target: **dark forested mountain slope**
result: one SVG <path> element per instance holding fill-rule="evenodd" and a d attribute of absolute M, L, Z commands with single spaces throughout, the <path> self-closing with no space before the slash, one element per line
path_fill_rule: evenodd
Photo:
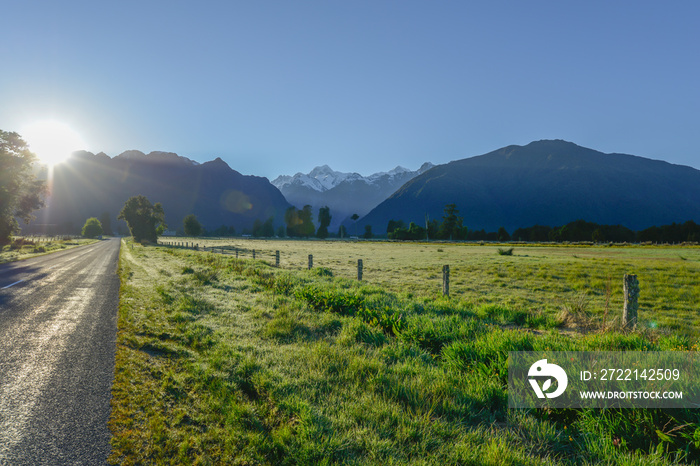
<path fill-rule="evenodd" d="M 222 225 L 235 226 L 238 231 L 251 227 L 256 219 L 265 220 L 272 216 L 278 225 L 283 225 L 284 211 L 289 205 L 280 192 L 265 178 L 243 175 L 232 169 L 220 159 L 200 164 L 172 153 L 154 152 L 147 155 L 137 151 L 127 151 L 113 158 L 101 153 L 77 152 L 67 161 L 55 167 L 50 182 L 50 193 L 46 207 L 37 213 L 37 218 L 27 230 L 32 231 L 45 227 L 48 231 L 61 232 L 79 229 L 89 216 L 99 217 L 105 212 L 109 213 L 113 226 L 125 200 L 134 195 L 145 195 L 152 202 L 162 202 L 166 215 L 166 221 L 171 229 L 181 229 L 183 217 L 193 212 L 207 229 L 214 229 Z"/>
<path fill-rule="evenodd" d="M 359 226 L 372 225 L 375 233 L 383 233 L 389 220 L 394 219 L 424 225 L 426 213 L 430 219 L 441 219 L 444 206 L 449 203 L 456 203 L 465 225 L 472 229 L 494 230 L 504 225 L 508 230 L 534 225 L 562 225 L 578 219 L 604 224 L 620 224 L 633 229 L 689 220 L 700 220 L 700 170 L 630 155 L 603 153 L 561 140 L 544 140 L 521 146 L 508 146 L 490 153 L 437 166 L 410 181 L 358 222 Z"/>

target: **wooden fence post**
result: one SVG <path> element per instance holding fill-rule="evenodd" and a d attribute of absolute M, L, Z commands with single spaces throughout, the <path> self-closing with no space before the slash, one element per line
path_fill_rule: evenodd
<path fill-rule="evenodd" d="M 363 261 L 362 259 L 358 259 L 357 266 L 357 277 L 358 281 L 362 281 L 363 271 Z"/>
<path fill-rule="evenodd" d="M 444 296 L 449 297 L 449 279 L 450 269 L 449 265 L 444 265 L 443 268 L 443 287 L 442 291 Z"/>
<path fill-rule="evenodd" d="M 313 255 L 309 254 L 308 257 L 308 268 L 309 270 L 313 268 Z"/>
<path fill-rule="evenodd" d="M 638 320 L 638 299 L 640 291 L 639 286 L 639 282 L 636 275 L 624 274 L 623 287 L 624 303 L 622 321 L 623 327 L 630 328 L 635 328 Z"/>
<path fill-rule="evenodd" d="M 252 257 L 254 261 L 256 257 L 256 252 L 253 248 L 252 253 Z"/>
<path fill-rule="evenodd" d="M 240 258 L 239 257 L 239 252 L 238 248 L 235 248 L 236 259 Z"/>
<path fill-rule="evenodd" d="M 275 263 L 277 268 L 281 267 L 280 266 L 280 252 L 281 251 L 277 250 L 275 256 Z"/>

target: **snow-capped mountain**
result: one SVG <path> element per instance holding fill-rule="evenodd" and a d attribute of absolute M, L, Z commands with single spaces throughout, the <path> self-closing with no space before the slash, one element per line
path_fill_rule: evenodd
<path fill-rule="evenodd" d="M 301 186 L 306 187 L 315 191 L 323 192 L 331 189 L 346 181 L 365 180 L 362 176 L 356 173 L 345 173 L 334 171 L 327 165 L 314 168 L 309 174 L 298 173 L 294 176 L 282 175 L 271 182 L 281 190 L 290 186 Z"/>
<path fill-rule="evenodd" d="M 425 163 L 418 170 L 414 171 L 399 166 L 389 172 L 380 172 L 367 176 L 363 176 L 357 173 L 345 173 L 332 170 L 328 165 L 317 167 L 307 174 L 283 175 L 273 180 L 272 184 L 278 188 L 290 203 L 300 208 L 306 205 L 311 205 L 316 216 L 320 207 L 326 206 L 330 207 L 332 218 L 330 230 L 334 231 L 345 220 L 354 214 L 362 216 L 382 202 L 407 182 L 433 167 L 432 163 Z"/>

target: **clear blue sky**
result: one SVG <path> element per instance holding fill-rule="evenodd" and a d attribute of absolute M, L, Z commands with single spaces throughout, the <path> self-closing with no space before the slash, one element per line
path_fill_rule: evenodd
<path fill-rule="evenodd" d="M 52 118 L 65 122 L 82 135 L 89 151 L 116 155 L 128 149 L 173 151 L 201 162 L 220 156 L 239 172 L 272 178 L 327 164 L 337 170 L 368 174 L 401 165 L 415 169 L 424 161 L 442 163 L 540 139 L 562 139 L 605 152 L 629 153 L 700 168 L 700 3 L 693 1 L 488 1 L 200 1 L 37 2 L 31 1 L 5 2 L 2 8 L 0 90 L 0 129 L 17 131 L 34 120 Z"/>

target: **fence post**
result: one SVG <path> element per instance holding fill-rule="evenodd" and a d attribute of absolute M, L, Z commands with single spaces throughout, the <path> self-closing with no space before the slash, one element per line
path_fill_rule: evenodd
<path fill-rule="evenodd" d="M 624 274 L 623 287 L 624 303 L 622 321 L 623 327 L 630 328 L 635 328 L 638 320 L 638 299 L 640 291 L 639 286 L 639 282 L 636 275 Z"/>
<path fill-rule="evenodd" d="M 252 251 L 252 257 L 254 261 L 256 258 L 256 252 L 254 248 Z"/>
<path fill-rule="evenodd" d="M 450 269 L 449 265 L 444 265 L 443 268 L 443 295 L 447 297 L 449 297 L 449 279 Z"/>
<path fill-rule="evenodd" d="M 363 271 L 363 261 L 362 259 L 358 259 L 357 266 L 357 279 L 358 281 L 362 281 Z"/>
<path fill-rule="evenodd" d="M 309 270 L 312 269 L 313 265 L 313 255 L 309 254 L 308 257 L 308 268 Z"/>
<path fill-rule="evenodd" d="M 236 259 L 240 258 L 239 257 L 239 252 L 238 248 L 235 248 Z"/>
<path fill-rule="evenodd" d="M 280 266 L 280 252 L 281 251 L 277 250 L 275 256 L 275 263 L 277 268 L 281 267 Z"/>

